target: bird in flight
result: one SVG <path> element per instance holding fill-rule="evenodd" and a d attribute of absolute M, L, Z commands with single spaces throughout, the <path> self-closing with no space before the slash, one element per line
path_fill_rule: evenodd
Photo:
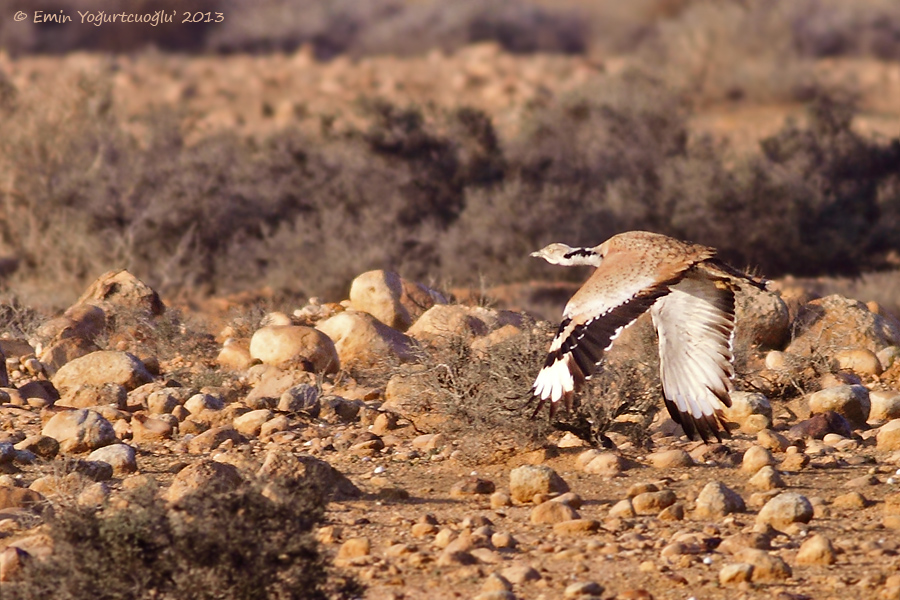
<path fill-rule="evenodd" d="M 730 406 L 731 380 L 734 376 L 732 343 L 735 323 L 735 290 L 746 284 L 765 290 L 765 283 L 733 268 L 716 258 L 716 249 L 649 232 L 633 231 L 616 235 L 594 248 L 573 248 L 557 242 L 531 254 L 562 266 L 586 265 L 597 267 L 592 275 L 567 303 L 559 329 L 551 344 L 547 358 L 533 385 L 533 395 L 539 399 L 533 418 L 549 399 L 551 419 L 561 400 L 569 410 L 574 396 L 600 365 L 619 334 L 649 309 L 659 340 L 660 373 L 666 409 L 691 440 L 697 435 L 705 441 L 727 435 L 723 409 Z"/>

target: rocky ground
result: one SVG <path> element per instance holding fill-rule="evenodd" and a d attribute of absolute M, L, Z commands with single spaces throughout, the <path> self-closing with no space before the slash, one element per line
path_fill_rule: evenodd
<path fill-rule="evenodd" d="M 366 598 L 839 598 L 900 598 L 900 360 L 900 323 L 877 307 L 839 296 L 817 298 L 800 287 L 775 283 L 776 291 L 740 295 L 738 343 L 742 368 L 729 416 L 734 436 L 722 443 L 691 442 L 661 413 L 641 437 L 609 433 L 617 449 L 594 448 L 572 434 L 551 431 L 528 442 L 517 431 L 528 419 L 474 421 L 462 427 L 446 398 L 465 399 L 460 381 L 427 377 L 448 365 L 453 342 L 465 345 L 470 360 L 499 370 L 503 349 L 545 344 L 548 330 L 523 313 L 448 302 L 446 295 L 382 270 L 363 274 L 354 281 L 349 299 L 339 304 L 310 303 L 289 314 L 272 312 L 255 321 L 243 313 L 215 332 L 198 332 L 128 272 L 104 274 L 63 316 L 40 323 L 22 338 L 11 328 L 0 341 L 5 360 L 0 417 L 0 566 L 0 582 L 22 577 L 22 565 L 54 553 L 43 515 L 70 500 L 86 506 L 116 505 L 123 494 L 147 483 L 156 487 L 160 502 L 174 502 L 198 490 L 284 474 L 328 488 L 332 500 L 316 535 L 329 559 L 367 585 Z M 618 352 L 648 352 L 638 336 L 625 337 Z M 474 399 L 505 393 L 498 387 L 466 392 Z M 505 382 L 527 391 L 532 373 Z"/>

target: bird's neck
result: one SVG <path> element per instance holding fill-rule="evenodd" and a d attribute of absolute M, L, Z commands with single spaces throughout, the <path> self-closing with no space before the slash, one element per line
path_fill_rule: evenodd
<path fill-rule="evenodd" d="M 593 248 L 573 248 L 565 254 L 560 261 L 559 264 L 566 266 L 599 266 L 602 260 L 602 256 Z"/>

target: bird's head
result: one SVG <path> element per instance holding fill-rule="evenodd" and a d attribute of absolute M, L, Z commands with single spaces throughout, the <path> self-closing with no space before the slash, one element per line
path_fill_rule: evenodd
<path fill-rule="evenodd" d="M 532 257 L 542 258 L 551 264 L 567 266 L 587 265 L 592 266 L 599 266 L 602 257 L 595 249 L 571 247 L 562 243 L 552 243 L 540 250 L 531 253 Z"/>

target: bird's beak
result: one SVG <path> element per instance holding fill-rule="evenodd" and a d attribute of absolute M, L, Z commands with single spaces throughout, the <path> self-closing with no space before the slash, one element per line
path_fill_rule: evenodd
<path fill-rule="evenodd" d="M 529 254 L 532 257 L 541 257 L 541 255 L 539 251 L 536 251 Z"/>

